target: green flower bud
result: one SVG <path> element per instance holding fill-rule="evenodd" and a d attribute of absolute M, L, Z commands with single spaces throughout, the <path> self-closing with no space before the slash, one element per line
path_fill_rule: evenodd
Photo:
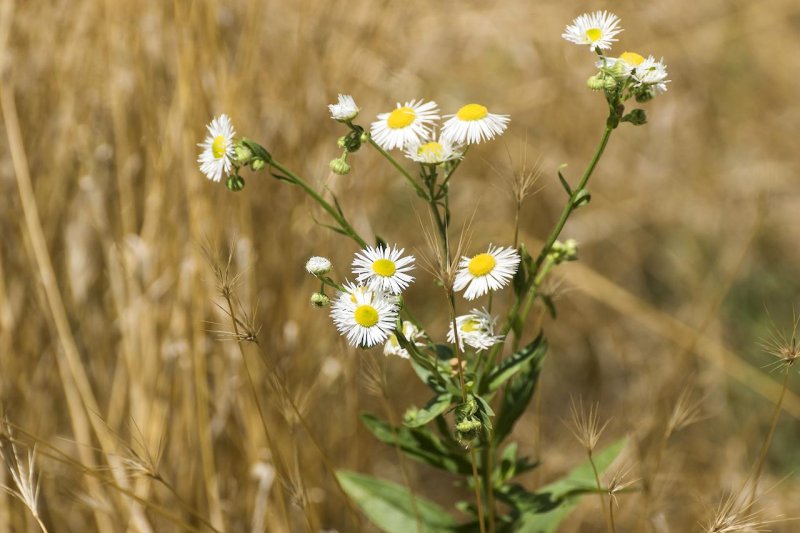
<path fill-rule="evenodd" d="M 636 108 L 622 118 L 622 122 L 628 122 L 636 126 L 645 124 L 647 122 L 647 118 L 645 110 Z"/>
<path fill-rule="evenodd" d="M 245 184 L 244 180 L 241 176 L 237 175 L 232 175 L 227 178 L 226 183 L 227 188 L 231 191 L 236 192 L 240 191 L 244 188 Z"/>
<path fill-rule="evenodd" d="M 618 83 L 616 79 L 612 77 L 606 77 L 604 80 L 604 86 L 603 88 L 608 91 L 614 90 L 617 86 Z"/>
<path fill-rule="evenodd" d="M 369 136 L 366 132 L 362 132 L 359 139 L 360 139 L 361 142 L 364 143 L 368 142 L 369 138 Z"/>
<path fill-rule="evenodd" d="M 587 87 L 592 90 L 595 91 L 603 90 L 605 87 L 605 79 L 598 75 L 594 75 L 587 80 Z"/>
<path fill-rule="evenodd" d="M 235 154 L 237 161 L 241 164 L 245 164 L 253 157 L 253 153 L 251 149 L 245 145 L 240 142 L 234 147 Z"/>
<path fill-rule="evenodd" d="M 344 158 L 336 158 L 330 162 L 329 166 L 332 172 L 338 175 L 344 175 L 348 174 L 351 170 L 350 166 Z"/>
<path fill-rule="evenodd" d="M 330 298 L 326 295 L 317 291 L 316 293 L 313 293 L 310 299 L 310 303 L 315 307 L 322 308 L 330 306 Z"/>
<path fill-rule="evenodd" d="M 252 160 L 251 165 L 250 165 L 253 171 L 259 171 L 263 169 L 265 167 L 266 163 L 261 159 L 257 159 L 253 161 Z"/>
<path fill-rule="evenodd" d="M 341 136 L 337 141 L 337 146 L 340 148 L 344 148 L 345 146 L 347 137 L 345 136 Z"/>
<path fill-rule="evenodd" d="M 635 100 L 640 103 L 644 103 L 649 101 L 654 98 L 654 94 L 652 88 L 647 86 L 643 86 L 636 89 L 635 94 Z"/>

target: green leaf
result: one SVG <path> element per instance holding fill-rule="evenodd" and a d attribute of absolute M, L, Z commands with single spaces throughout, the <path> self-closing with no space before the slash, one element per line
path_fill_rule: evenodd
<path fill-rule="evenodd" d="M 582 189 L 577 191 L 574 197 L 572 202 L 573 204 L 573 208 L 578 208 L 587 204 L 591 201 L 591 194 L 586 189 Z"/>
<path fill-rule="evenodd" d="M 520 508 L 522 512 L 514 531 L 518 533 L 548 533 L 555 532 L 560 524 L 568 515 L 577 504 L 581 496 L 588 493 L 597 493 L 597 488 L 591 463 L 587 460 L 578 467 L 569 472 L 565 477 L 540 489 L 534 494 L 529 494 L 526 498 L 518 494 L 516 500 L 528 505 Z M 624 447 L 627 439 L 623 438 L 617 441 L 594 456 L 594 461 L 598 471 L 601 475 L 617 457 Z"/>
<path fill-rule="evenodd" d="M 486 388 L 489 392 L 493 392 L 497 390 L 510 378 L 522 369 L 531 360 L 539 356 L 544 340 L 541 332 L 536 339 L 522 349 L 512 355 L 504 360 L 489 373 Z"/>
<path fill-rule="evenodd" d="M 537 344 L 531 356 L 518 372 L 508 383 L 504 391 L 498 415 L 495 420 L 495 443 L 500 443 L 511 431 L 515 423 L 525 410 L 535 390 L 542 363 L 547 352 L 548 343 L 541 333 L 532 344 Z"/>
<path fill-rule="evenodd" d="M 503 450 L 499 464 L 495 468 L 493 475 L 496 484 L 503 484 L 514 477 L 525 472 L 535 469 L 539 466 L 539 461 L 531 462 L 528 457 L 523 457 L 517 458 L 517 443 L 512 442 Z"/>
<path fill-rule="evenodd" d="M 399 448 L 411 458 L 449 472 L 462 475 L 472 475 L 472 469 L 471 464 L 463 450 L 450 447 L 431 431 L 424 428 L 412 428 L 402 427 L 394 428 L 385 422 L 369 414 L 362 414 L 361 419 L 368 430 L 380 441 Z"/>
<path fill-rule="evenodd" d="M 453 395 L 449 393 L 443 393 L 432 398 L 424 408 L 409 411 L 404 418 L 404 424 L 408 427 L 419 427 L 426 424 L 447 410 L 453 402 Z"/>
<path fill-rule="evenodd" d="M 561 171 L 562 170 L 558 170 L 558 176 L 562 186 L 570 197 L 572 196 L 573 192 L 569 184 L 563 175 Z"/>
<path fill-rule="evenodd" d="M 455 520 L 441 507 L 435 503 L 416 494 L 412 495 L 406 487 L 370 476 L 342 470 L 338 470 L 336 475 L 343 489 L 373 523 L 382 530 L 389 533 L 421 531 L 435 533 L 453 531 L 456 526 Z"/>

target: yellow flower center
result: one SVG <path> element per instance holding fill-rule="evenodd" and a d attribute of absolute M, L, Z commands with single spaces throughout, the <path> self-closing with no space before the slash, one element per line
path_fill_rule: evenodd
<path fill-rule="evenodd" d="M 227 142 L 226 138 L 222 135 L 218 135 L 213 139 L 211 149 L 213 156 L 217 159 L 221 159 L 226 154 Z"/>
<path fill-rule="evenodd" d="M 437 159 L 443 157 L 444 151 L 443 146 L 439 142 L 434 141 L 423 144 L 419 147 L 418 152 L 418 156 L 431 156 Z"/>
<path fill-rule="evenodd" d="M 354 316 L 356 322 L 360 325 L 367 328 L 374 326 L 378 322 L 379 318 L 377 310 L 373 307 L 369 305 L 361 305 L 355 309 Z"/>
<path fill-rule="evenodd" d="M 474 276 L 483 276 L 492 271 L 496 264 L 495 258 L 490 253 L 483 253 L 477 255 L 470 260 L 468 267 L 469 272 Z"/>
<path fill-rule="evenodd" d="M 372 267 L 374 272 L 380 276 L 386 277 L 390 277 L 395 273 L 396 269 L 394 262 L 388 259 L 382 258 L 374 261 Z"/>
<path fill-rule="evenodd" d="M 409 107 L 400 107 L 391 112 L 387 120 L 388 128 L 395 129 L 402 129 L 412 124 L 416 117 L 414 110 Z"/>
<path fill-rule="evenodd" d="M 474 104 L 468 104 L 460 108 L 456 115 L 459 120 L 466 121 L 473 121 L 485 118 L 488 114 L 488 109 L 482 105 L 472 103 Z"/>
<path fill-rule="evenodd" d="M 390 334 L 388 341 L 390 345 L 394 347 L 394 348 L 398 348 L 400 346 L 397 338 L 395 334 Z"/>
<path fill-rule="evenodd" d="M 602 38 L 602 33 L 601 29 L 597 28 L 591 28 L 586 31 L 586 36 L 588 37 L 591 42 L 595 42 Z"/>
<path fill-rule="evenodd" d="M 470 319 L 462 324 L 461 330 L 466 333 L 469 333 L 480 329 L 478 321 L 474 319 Z"/>
<path fill-rule="evenodd" d="M 632 66 L 637 66 L 644 62 L 645 58 L 641 55 L 634 52 L 628 52 L 626 51 L 619 56 L 619 60 L 620 60 Z"/>

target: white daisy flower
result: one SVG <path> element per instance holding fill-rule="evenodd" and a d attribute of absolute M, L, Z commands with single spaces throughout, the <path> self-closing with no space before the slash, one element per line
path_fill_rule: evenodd
<path fill-rule="evenodd" d="M 389 337 L 384 347 L 384 356 L 394 355 L 406 359 L 410 358 L 408 351 L 400 346 L 399 342 L 396 335 L 393 332 Z M 409 321 L 403 321 L 402 330 L 403 335 L 409 342 L 413 342 L 417 346 L 424 346 L 424 343 L 416 342 L 424 337 L 424 332 L 420 330 L 416 325 Z"/>
<path fill-rule="evenodd" d="M 446 116 L 451 117 L 442 127 L 441 138 L 451 143 L 458 144 L 477 144 L 485 140 L 490 140 L 504 132 L 510 119 L 508 115 L 499 115 L 490 113 L 486 107 L 479 104 L 471 103 L 460 108 L 456 114 Z"/>
<path fill-rule="evenodd" d="M 397 148 L 402 149 L 410 144 L 420 143 L 422 139 L 429 137 L 431 132 L 430 126 L 440 118 L 438 114 L 439 110 L 435 101 L 426 102 L 413 100 L 402 105 L 397 102 L 397 108 L 388 113 L 379 114 L 376 121 L 371 124 L 371 136 L 378 145 L 385 150 L 391 150 Z"/>
<path fill-rule="evenodd" d="M 458 292 L 466 287 L 464 298 L 471 300 L 486 294 L 491 290 L 497 290 L 507 285 L 516 273 L 520 261 L 520 257 L 516 249 L 511 248 L 495 247 L 490 245 L 487 252 L 478 254 L 471 258 L 467 257 L 462 257 L 453 287 Z"/>
<path fill-rule="evenodd" d="M 406 149 L 406 156 L 411 159 L 417 162 L 427 164 L 439 164 L 448 161 L 461 158 L 463 154 L 463 150 L 453 145 L 448 139 L 441 138 L 437 141 L 429 141 L 422 144 L 417 143 L 409 145 Z"/>
<path fill-rule="evenodd" d="M 618 57 L 604 57 L 596 62 L 596 67 L 601 68 L 613 69 L 619 65 L 620 70 L 620 74 L 629 75 L 646 60 L 645 58 L 638 53 L 625 51 Z"/>
<path fill-rule="evenodd" d="M 207 127 L 209 134 L 203 143 L 197 145 L 204 149 L 200 154 L 198 160 L 201 172 L 205 174 L 207 178 L 217 182 L 221 181 L 223 175 L 229 175 L 233 167 L 235 153 L 233 140 L 235 135 L 234 129 L 228 116 L 223 114 L 213 119 Z"/>
<path fill-rule="evenodd" d="M 635 69 L 631 75 L 636 82 L 636 86 L 648 86 L 652 88 L 655 95 L 661 94 L 667 91 L 666 84 L 670 82 L 667 78 L 666 66 L 663 62 L 663 58 L 657 61 L 652 55 L 640 63 Z"/>
<path fill-rule="evenodd" d="M 352 96 L 348 95 L 338 94 L 338 103 L 327 105 L 330 111 L 331 117 L 335 120 L 342 122 L 353 120 L 358 114 L 360 110 L 356 104 Z"/>
<path fill-rule="evenodd" d="M 357 276 L 357 281 L 368 286 L 369 288 L 393 294 L 399 294 L 406 289 L 414 277 L 406 273 L 414 269 L 414 256 L 401 257 L 405 249 L 380 245 L 374 248 L 369 247 L 355 254 L 353 262 L 353 274 Z"/>
<path fill-rule="evenodd" d="M 319 276 L 324 275 L 330 272 L 332 267 L 331 261 L 327 258 L 318 256 L 313 256 L 307 261 L 305 269 L 311 274 L 315 276 Z"/>
<path fill-rule="evenodd" d="M 502 335 L 494 336 L 494 327 L 496 322 L 496 318 L 491 316 L 485 309 L 482 310 L 474 309 L 469 314 L 456 317 L 456 326 L 458 329 L 458 338 L 460 348 L 463 352 L 465 344 L 472 347 L 477 351 L 485 350 L 504 339 Z M 455 337 L 452 322 L 447 335 L 448 342 L 455 343 Z"/>
<path fill-rule="evenodd" d="M 615 15 L 606 11 L 598 11 L 590 14 L 583 14 L 574 19 L 572 24 L 567 26 L 561 38 L 580 45 L 589 45 L 591 51 L 607 49 L 611 47 L 611 43 L 618 40 L 613 37 L 624 30 L 617 27 L 621 20 Z"/>
<path fill-rule="evenodd" d="M 386 341 L 394 329 L 398 314 L 398 308 L 394 299 L 387 298 L 383 292 L 370 290 L 365 287 L 345 283 L 345 292 L 341 292 L 334 302 L 331 307 L 331 316 L 339 332 L 347 337 L 348 342 L 354 346 L 367 348 Z"/>

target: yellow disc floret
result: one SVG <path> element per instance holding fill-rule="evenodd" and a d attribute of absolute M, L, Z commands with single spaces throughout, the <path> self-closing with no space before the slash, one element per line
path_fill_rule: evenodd
<path fill-rule="evenodd" d="M 219 135 L 214 138 L 212 142 L 211 149 L 213 156 L 217 159 L 221 159 L 226 154 L 227 148 L 227 141 L 224 135 Z"/>
<path fill-rule="evenodd" d="M 418 156 L 431 156 L 437 159 L 442 157 L 444 153 L 443 146 L 439 142 L 434 141 L 423 144 L 419 147 L 418 152 Z"/>
<path fill-rule="evenodd" d="M 461 329 L 463 332 L 468 333 L 473 332 L 480 329 L 480 325 L 478 321 L 473 319 L 469 319 L 462 324 Z"/>
<path fill-rule="evenodd" d="M 645 58 L 641 55 L 637 53 L 633 52 L 628 52 L 626 51 L 619 56 L 619 60 L 620 60 L 632 66 L 637 66 L 644 62 Z"/>
<path fill-rule="evenodd" d="M 413 123 L 416 117 L 414 110 L 409 107 L 400 107 L 391 112 L 387 120 L 388 127 L 392 129 L 399 129 L 407 127 Z"/>
<path fill-rule="evenodd" d="M 586 31 L 586 36 L 588 37 L 591 42 L 595 42 L 602 38 L 603 34 L 601 29 L 597 28 L 591 28 Z"/>
<path fill-rule="evenodd" d="M 468 269 L 472 275 L 477 277 L 486 275 L 493 270 L 496 264 L 496 260 L 490 253 L 482 253 L 473 257 L 469 262 Z"/>
<path fill-rule="evenodd" d="M 389 277 L 393 275 L 396 270 L 396 266 L 394 262 L 389 259 L 382 258 L 373 262 L 372 268 L 375 273 L 380 276 L 385 277 Z"/>
<path fill-rule="evenodd" d="M 367 328 L 371 327 L 378 323 L 379 317 L 377 310 L 373 307 L 365 304 L 356 308 L 354 312 L 354 320 L 360 325 Z"/>
<path fill-rule="evenodd" d="M 473 104 L 468 104 L 460 108 L 456 114 L 457 118 L 463 121 L 473 121 L 485 118 L 488 114 L 488 109 L 483 105 L 471 103 Z"/>

